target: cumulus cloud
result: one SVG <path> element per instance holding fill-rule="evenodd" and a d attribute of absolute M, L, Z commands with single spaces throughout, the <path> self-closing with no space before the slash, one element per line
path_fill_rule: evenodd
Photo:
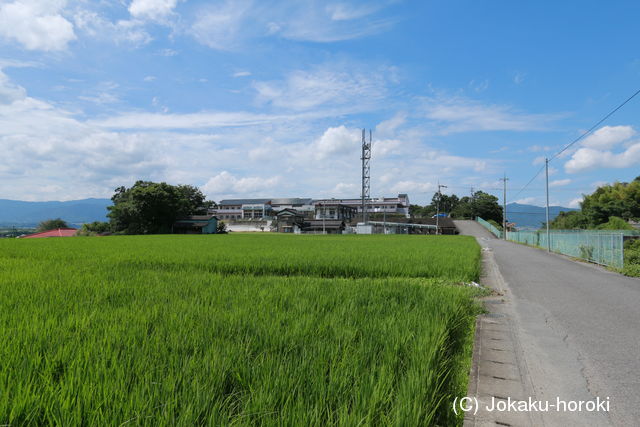
<path fill-rule="evenodd" d="M 588 148 L 581 148 L 576 151 L 571 158 L 565 165 L 565 170 L 569 173 L 576 173 L 584 171 L 602 168 L 626 168 L 636 166 L 640 161 L 640 143 L 636 143 L 619 153 L 614 153 L 610 151 L 604 151 Z"/>
<path fill-rule="evenodd" d="M 227 195 L 232 195 L 243 194 L 248 196 L 263 195 L 263 196 L 270 195 L 277 191 L 277 187 L 281 180 L 280 176 L 262 177 L 255 177 L 257 176 L 239 178 L 235 176 L 227 171 L 223 171 L 208 180 L 202 188 L 202 190 L 205 194 L 214 198 L 218 199 Z"/>
<path fill-rule="evenodd" d="M 69 42 L 76 39 L 73 26 L 61 13 L 67 1 L 59 0 L 17 0 L 0 4 L 0 36 L 16 41 L 29 50 L 57 51 L 66 49 Z"/>
<path fill-rule="evenodd" d="M 637 132 L 630 126 L 606 126 L 599 129 L 582 142 L 579 149 L 574 152 L 571 157 L 564 165 L 566 172 L 571 173 L 575 173 L 602 168 L 626 168 L 636 166 L 640 160 L 640 142 L 631 140 L 631 139 Z M 612 150 L 623 144 L 622 150 L 615 152 Z"/>
<path fill-rule="evenodd" d="M 356 153 L 361 144 L 361 130 L 357 129 L 349 129 L 343 125 L 338 127 L 331 127 L 327 129 L 314 145 L 314 150 L 317 159 L 322 160 L 331 157 L 342 156 L 349 153 Z"/>
<path fill-rule="evenodd" d="M 581 145 L 589 148 L 606 150 L 610 149 L 636 135 L 636 132 L 632 126 L 604 126 L 591 134 L 582 141 Z"/>
<path fill-rule="evenodd" d="M 568 204 L 568 207 L 573 208 L 580 208 L 580 206 L 583 201 L 583 197 L 579 197 L 579 198 L 572 199 Z"/>

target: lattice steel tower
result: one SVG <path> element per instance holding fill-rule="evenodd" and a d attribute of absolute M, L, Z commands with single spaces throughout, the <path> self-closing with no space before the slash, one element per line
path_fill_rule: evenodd
<path fill-rule="evenodd" d="M 369 132 L 369 142 L 366 141 L 366 137 L 365 128 L 362 131 L 362 155 L 361 159 L 362 163 L 362 190 L 361 194 L 362 202 L 362 219 L 365 224 L 367 221 L 367 207 L 370 197 L 370 162 L 371 158 L 372 136 L 371 129 Z"/>

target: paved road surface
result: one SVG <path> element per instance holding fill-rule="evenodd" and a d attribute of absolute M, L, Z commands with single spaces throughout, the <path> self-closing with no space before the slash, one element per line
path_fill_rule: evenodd
<path fill-rule="evenodd" d="M 573 422 L 589 425 L 611 424 L 625 426 L 640 425 L 640 280 L 619 275 L 594 266 L 577 262 L 533 248 L 496 239 L 482 227 L 473 221 L 457 221 L 457 225 L 462 234 L 476 236 L 481 245 L 492 250 L 500 271 L 510 291 L 528 367 L 537 398 L 555 399 L 560 393 L 560 398 L 569 400 L 595 396 L 610 397 L 611 411 L 608 418 L 582 413 L 573 418 Z"/>

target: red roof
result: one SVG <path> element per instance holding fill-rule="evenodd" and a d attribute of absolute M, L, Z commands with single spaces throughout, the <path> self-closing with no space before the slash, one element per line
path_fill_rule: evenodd
<path fill-rule="evenodd" d="M 60 228 L 58 229 L 50 230 L 42 232 L 36 233 L 23 237 L 26 238 L 36 238 L 57 237 L 70 237 L 75 235 L 78 229 L 70 228 Z"/>

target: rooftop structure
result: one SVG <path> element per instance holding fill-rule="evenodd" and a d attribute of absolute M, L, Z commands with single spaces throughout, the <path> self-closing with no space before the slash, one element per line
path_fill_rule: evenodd
<path fill-rule="evenodd" d="M 74 228 L 57 228 L 59 229 L 49 230 L 42 232 L 32 234 L 22 237 L 25 238 L 37 238 L 60 237 L 70 237 L 75 236 L 78 230 Z"/>

